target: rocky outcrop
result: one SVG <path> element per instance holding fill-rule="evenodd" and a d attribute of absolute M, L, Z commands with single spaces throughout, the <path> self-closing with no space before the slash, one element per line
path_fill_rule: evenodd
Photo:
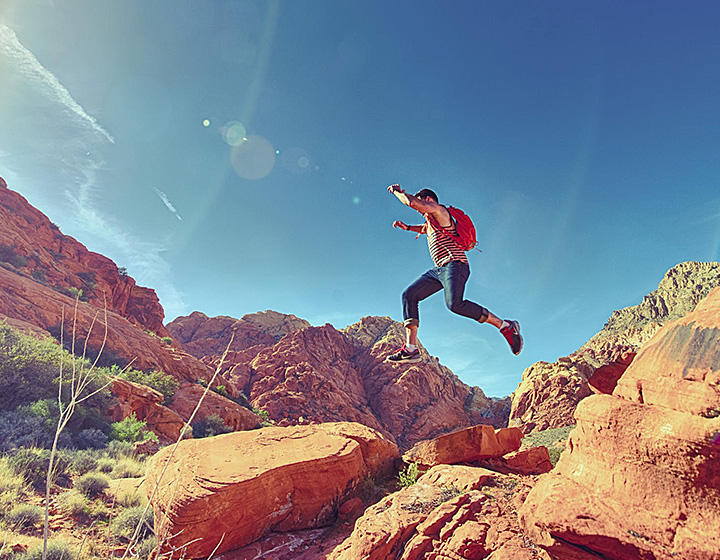
<path fill-rule="evenodd" d="M 720 559 L 720 446 L 714 442 L 720 430 L 720 289 L 715 289 L 694 311 L 681 319 L 668 323 L 645 344 L 620 379 L 612 395 L 598 394 L 582 400 L 575 413 L 577 425 L 570 436 L 568 448 L 553 471 L 541 477 L 521 510 L 523 524 L 536 542 L 558 557 L 572 559 L 608 558 L 618 560 L 632 558 L 663 560 L 675 558 L 693 559 Z"/>
<path fill-rule="evenodd" d="M 686 262 L 677 265 L 668 271 L 656 290 L 644 297 L 640 304 L 614 312 L 602 330 L 575 352 L 553 363 L 539 362 L 526 369 L 517 390 L 513 394 L 509 425 L 520 427 L 526 434 L 551 428 L 566 426 L 573 423 L 572 415 L 579 402 L 591 394 L 592 390 L 588 382 L 596 369 L 606 365 L 615 364 L 614 372 L 606 370 L 595 380 L 600 384 L 597 390 L 601 392 L 608 390 L 614 381 L 610 377 L 618 377 L 638 350 L 666 323 L 688 313 L 714 288 L 720 285 L 720 263 Z"/>
<path fill-rule="evenodd" d="M 203 386 L 196 384 L 183 383 L 174 393 L 168 405 L 184 418 L 189 419 L 202 397 L 202 402 L 196 413 L 193 421 L 198 422 L 206 419 L 211 415 L 216 415 L 223 419 L 225 425 L 234 431 L 252 430 L 261 427 L 261 418 L 245 407 L 227 398 L 212 391 L 206 391 Z"/>
<path fill-rule="evenodd" d="M 502 428 L 496 431 L 492 426 L 479 425 L 473 427 L 443 435 L 431 440 L 420 442 L 403 455 L 403 459 L 409 463 L 415 463 L 423 468 L 427 468 L 443 464 L 449 465 L 461 463 L 471 463 L 484 459 L 495 457 L 501 457 L 520 448 L 523 435 L 518 428 Z"/>
<path fill-rule="evenodd" d="M 89 250 L 74 238 L 63 234 L 46 216 L 29 204 L 25 198 L 5 186 L 0 188 L 0 260 L 18 272 L 50 289 L 73 295 L 82 290 L 82 299 L 98 308 L 105 308 L 133 323 L 162 337 L 170 335 L 163 324 L 164 313 L 154 290 L 136 285 L 135 281 L 108 258 Z"/>
<path fill-rule="evenodd" d="M 371 429 L 354 423 L 335 423 L 312 426 L 270 427 L 250 432 L 237 432 L 200 440 L 181 441 L 175 450 L 170 446 L 153 457 L 148 468 L 146 487 L 149 495 L 158 487 L 152 499 L 156 534 L 169 535 L 164 547 L 180 552 L 185 558 L 199 558 L 245 546 L 272 532 L 282 533 L 326 526 L 334 521 L 340 506 L 366 476 L 382 477 L 389 474 L 398 455 L 396 446 Z"/>
<path fill-rule="evenodd" d="M 102 348 L 105 335 L 105 311 L 88 303 L 80 302 L 29 278 L 0 266 L 0 320 L 4 317 L 34 325 L 49 333 L 59 334 L 64 315 L 65 340 L 70 341 L 74 335 L 78 342 L 89 337 L 89 344 L 95 349 Z M 112 354 L 119 361 L 132 364 L 133 369 L 156 369 L 188 381 L 211 378 L 213 372 L 209 367 L 175 346 L 168 344 L 156 336 L 149 334 L 127 319 L 108 309 L 107 314 L 107 336 L 102 354 L 109 359 Z"/>
<path fill-rule="evenodd" d="M 422 363 L 407 367 L 398 367 L 384 362 L 386 355 L 402 343 L 403 326 L 386 317 L 367 317 L 341 331 L 331 326 L 311 327 L 296 317 L 267 312 L 262 314 L 247 315 L 238 321 L 224 316 L 212 319 L 198 313 L 176 320 L 168 326 L 179 341 L 187 340 L 188 348 L 209 365 L 218 366 L 219 357 L 212 354 L 226 348 L 234 328 L 236 335 L 221 371 L 223 376 L 232 386 L 231 394 L 246 394 L 254 407 L 267 411 L 271 420 L 282 426 L 340 421 L 358 422 L 380 431 L 406 449 L 416 442 L 461 428 L 481 423 L 500 427 L 506 425 L 510 402 L 488 399 L 480 388 L 467 386 L 435 359 L 424 353 Z"/>
<path fill-rule="evenodd" d="M 230 351 L 237 352 L 256 346 L 272 346 L 289 333 L 311 326 L 308 322 L 291 315 L 287 315 L 271 311 L 248 314 L 239 319 L 225 316 L 211 317 L 197 311 L 186 317 L 179 317 L 167 324 L 167 328 L 186 351 L 199 358 L 221 356 L 228 346 Z"/>
<path fill-rule="evenodd" d="M 549 556 L 535 547 L 518 524 L 515 512 L 516 503 L 523 498 L 532 484 L 532 480 L 502 475 L 474 467 L 452 466 L 439 466 L 430 470 L 413 485 L 387 497 L 369 508 L 357 522 L 351 535 L 327 556 L 328 560 L 384 560 L 391 558 L 406 560 L 420 560 L 424 558 L 435 558 L 439 560 L 463 559 L 506 558 L 516 560 L 550 560 Z"/>
<path fill-rule="evenodd" d="M 114 378 L 111 387 L 112 392 L 117 398 L 117 402 L 109 409 L 109 414 L 112 421 L 117 422 L 133 415 L 137 418 L 146 422 L 148 428 L 156 434 L 162 444 L 175 442 L 179 437 L 185 424 L 180 415 L 162 404 L 164 398 L 162 394 L 146 386 L 119 378 Z"/>

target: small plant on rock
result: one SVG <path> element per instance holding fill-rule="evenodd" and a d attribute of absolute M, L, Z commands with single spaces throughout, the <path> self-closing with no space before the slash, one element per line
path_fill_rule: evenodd
<path fill-rule="evenodd" d="M 417 463 L 414 462 L 407 465 L 406 468 L 401 470 L 398 474 L 398 480 L 401 487 L 405 488 L 413 485 L 417 482 L 419 475 L 419 469 Z"/>
<path fill-rule="evenodd" d="M 5 522 L 11 527 L 15 529 L 26 528 L 30 528 L 40 523 L 43 519 L 44 509 L 39 506 L 28 504 L 19 504 L 11 509 L 5 516 Z"/>

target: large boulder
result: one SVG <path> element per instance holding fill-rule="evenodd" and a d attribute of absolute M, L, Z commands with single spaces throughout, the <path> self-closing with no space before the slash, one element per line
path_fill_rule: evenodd
<path fill-rule="evenodd" d="M 154 507 L 156 534 L 169 535 L 164 547 L 181 551 L 185 558 L 200 558 L 245 546 L 272 532 L 286 532 L 321 527 L 335 520 L 340 505 L 367 476 L 381 477 L 390 473 L 398 456 L 397 447 L 374 430 L 358 424 L 342 422 L 309 426 L 271 427 L 249 432 L 239 432 L 198 440 L 181 441 L 176 448 L 169 446 L 153 457 L 148 468 L 146 488 Z"/>
<path fill-rule="evenodd" d="M 612 395 L 599 394 L 585 399 L 576 409 L 577 428 L 571 433 L 568 448 L 553 471 L 541 477 L 521 510 L 521 520 L 536 542 L 560 557 L 586 559 L 600 557 L 616 560 L 633 558 L 707 560 L 720 558 L 720 448 L 715 441 L 720 429 L 720 289 L 715 289 L 692 313 L 663 327 L 640 351 L 618 382 Z"/>
<path fill-rule="evenodd" d="M 417 444 L 402 457 L 407 463 L 415 463 L 424 468 L 445 464 L 471 463 L 484 459 L 501 457 L 520 448 L 523 434 L 518 428 L 502 428 L 496 431 L 492 426 L 478 425 L 468 428 L 452 432 Z"/>

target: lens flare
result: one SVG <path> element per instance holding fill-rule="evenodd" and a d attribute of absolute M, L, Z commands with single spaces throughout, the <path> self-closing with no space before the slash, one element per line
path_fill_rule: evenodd
<path fill-rule="evenodd" d="M 300 147 L 293 147 L 282 151 L 281 158 L 281 163 L 282 167 L 295 174 L 301 174 L 306 172 L 310 169 L 311 159 L 308 153 Z"/>
<path fill-rule="evenodd" d="M 231 162 L 237 174 L 242 178 L 253 180 L 260 179 L 268 175 L 273 169 L 275 162 L 275 149 L 269 141 L 262 136 L 251 135 L 244 138 L 238 145 L 234 146 L 231 152 Z"/>
<path fill-rule="evenodd" d="M 244 125 L 238 121 L 230 121 L 224 125 L 221 131 L 224 141 L 229 145 L 234 147 L 239 145 L 247 139 L 247 133 Z"/>
<path fill-rule="evenodd" d="M 203 126 L 207 128 L 208 127 L 211 125 L 211 121 L 208 119 L 204 119 L 202 122 Z"/>

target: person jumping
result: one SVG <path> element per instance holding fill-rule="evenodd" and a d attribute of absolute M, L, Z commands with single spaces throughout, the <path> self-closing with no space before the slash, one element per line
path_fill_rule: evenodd
<path fill-rule="evenodd" d="M 419 325 L 419 302 L 440 290 L 444 290 L 446 305 L 452 312 L 475 320 L 480 323 L 488 323 L 498 328 L 509 344 L 513 354 L 518 355 L 522 349 L 523 343 L 519 323 L 513 320 L 502 320 L 485 308 L 471 301 L 464 299 L 464 289 L 470 274 L 469 264 L 465 250 L 457 242 L 457 222 L 446 207 L 440 204 L 437 194 L 429 189 L 423 189 L 414 195 L 407 194 L 398 184 L 388 186 L 388 191 L 396 196 L 402 203 L 419 212 L 425 217 L 425 223 L 421 225 L 408 225 L 400 221 L 394 221 L 393 227 L 426 235 L 430 254 L 435 266 L 422 275 L 405 290 L 402 295 L 403 315 L 406 337 L 404 345 L 397 351 L 386 358 L 387 363 L 416 363 L 420 361 L 419 343 L 417 334 Z"/>

